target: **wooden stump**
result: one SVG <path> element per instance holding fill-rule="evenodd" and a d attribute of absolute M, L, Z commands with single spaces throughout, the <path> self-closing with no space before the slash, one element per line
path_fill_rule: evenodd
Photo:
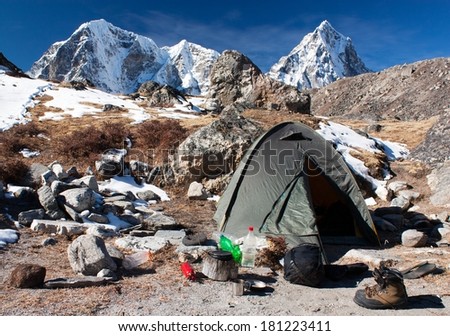
<path fill-rule="evenodd" d="M 213 280 L 226 281 L 237 278 L 238 272 L 238 266 L 234 261 L 230 252 L 222 251 L 212 251 L 205 254 L 203 262 L 203 266 L 202 273 L 209 278 Z"/>

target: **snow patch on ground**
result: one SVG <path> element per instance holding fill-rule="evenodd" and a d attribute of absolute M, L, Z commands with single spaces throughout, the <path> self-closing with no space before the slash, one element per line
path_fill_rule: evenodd
<path fill-rule="evenodd" d="M 122 176 L 124 177 L 115 176 L 109 180 L 102 183 L 99 185 L 100 191 L 108 190 L 121 193 L 125 193 L 129 191 L 133 192 L 135 195 L 139 192 L 143 192 L 149 190 L 153 192 L 158 195 L 161 199 L 161 201 L 170 201 L 170 199 L 165 191 L 153 185 L 145 183 L 141 185 L 137 184 L 132 176 Z"/>
<path fill-rule="evenodd" d="M 125 96 L 111 94 L 92 88 L 81 90 L 65 87 L 39 79 L 17 78 L 6 75 L 5 71 L 0 69 L 0 105 L 2 109 L 0 116 L 0 131 L 6 130 L 17 124 L 29 122 L 32 118 L 27 109 L 35 106 L 35 98 L 44 94 L 53 97 L 42 104 L 49 109 L 38 120 L 43 121 L 49 120 L 60 121 L 67 117 L 80 118 L 86 115 L 101 119 L 104 106 L 108 104 L 120 107 L 124 112 L 118 111 L 116 115 L 132 119 L 133 124 L 141 123 L 152 118 L 151 114 L 137 104 L 137 102 Z M 171 108 L 158 109 L 157 113 L 162 117 L 176 119 L 198 118 L 203 111 L 199 106 L 204 103 L 204 97 L 193 97 L 180 98 L 180 103 Z"/>
<path fill-rule="evenodd" d="M 17 124 L 25 123 L 29 121 L 30 116 L 26 109 L 34 106 L 33 98 L 41 94 L 52 86 L 50 83 L 42 80 L 36 80 L 25 78 L 19 78 L 6 75 L 4 71 L 0 69 L 0 104 L 1 108 L 0 119 L 0 131 L 6 130 Z"/>
<path fill-rule="evenodd" d="M 400 159 L 406 158 L 409 152 L 405 145 L 397 143 L 364 136 L 356 132 L 348 127 L 328 120 L 326 123 L 322 122 L 319 125 L 320 129 L 316 131 L 323 137 L 334 144 L 337 150 L 343 157 L 343 158 L 353 172 L 371 183 L 374 191 L 380 199 L 386 199 L 387 196 L 386 181 L 392 177 L 386 170 L 383 181 L 375 179 L 370 175 L 369 170 L 361 160 L 356 158 L 351 155 L 351 150 L 363 150 L 372 153 L 385 153 L 389 161 L 394 161 Z"/>
<path fill-rule="evenodd" d="M 16 243 L 19 239 L 19 234 L 16 230 L 10 229 L 0 229 L 0 250 L 4 248 L 7 244 L 11 244 Z"/>

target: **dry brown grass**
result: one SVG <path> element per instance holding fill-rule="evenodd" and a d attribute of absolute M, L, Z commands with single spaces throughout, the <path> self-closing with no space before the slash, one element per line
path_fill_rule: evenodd
<path fill-rule="evenodd" d="M 404 144 L 411 150 L 423 142 L 429 129 L 434 125 L 438 117 L 433 117 L 427 120 L 417 121 L 384 120 L 378 122 L 376 123 L 382 126 L 380 132 L 368 132 L 371 136 L 385 140 L 396 142 Z M 369 123 L 365 121 L 361 121 L 338 118 L 332 119 L 332 120 L 346 125 L 355 129 L 359 129 L 365 131 L 369 125 Z"/>
<path fill-rule="evenodd" d="M 350 152 L 353 157 L 362 161 L 369 170 L 371 176 L 377 179 L 384 179 L 383 172 L 384 168 L 383 163 L 387 161 L 385 153 L 374 153 L 370 152 L 360 149 L 357 150 L 351 150 Z"/>
<path fill-rule="evenodd" d="M 198 118 L 194 118 L 184 119 L 180 120 L 180 122 L 181 126 L 188 130 L 190 134 L 191 133 L 195 131 L 204 126 L 208 125 L 219 118 L 218 117 L 213 115 L 209 114 Z"/>

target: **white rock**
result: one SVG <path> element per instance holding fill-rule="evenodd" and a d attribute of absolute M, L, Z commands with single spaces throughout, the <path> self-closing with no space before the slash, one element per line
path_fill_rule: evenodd
<path fill-rule="evenodd" d="M 365 202 L 367 206 L 373 206 L 377 204 L 376 200 L 372 197 L 365 199 Z"/>
<path fill-rule="evenodd" d="M 410 187 L 406 181 L 395 181 L 388 184 L 388 189 L 392 191 L 396 194 L 400 191 L 403 190 L 409 189 Z"/>
<path fill-rule="evenodd" d="M 428 238 L 424 233 L 413 229 L 409 230 L 407 230 L 403 232 L 401 237 L 402 243 L 403 246 L 412 247 L 422 247 L 426 245 Z"/>

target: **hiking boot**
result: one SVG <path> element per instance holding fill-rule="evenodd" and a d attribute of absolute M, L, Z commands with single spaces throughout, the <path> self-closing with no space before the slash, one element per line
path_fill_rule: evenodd
<path fill-rule="evenodd" d="M 388 268 L 382 265 L 380 268 L 373 271 L 374 278 L 377 284 L 357 291 L 354 298 L 354 302 L 363 307 L 370 309 L 395 309 L 404 306 L 407 302 L 407 293 L 403 281 L 403 274 L 397 270 Z"/>

